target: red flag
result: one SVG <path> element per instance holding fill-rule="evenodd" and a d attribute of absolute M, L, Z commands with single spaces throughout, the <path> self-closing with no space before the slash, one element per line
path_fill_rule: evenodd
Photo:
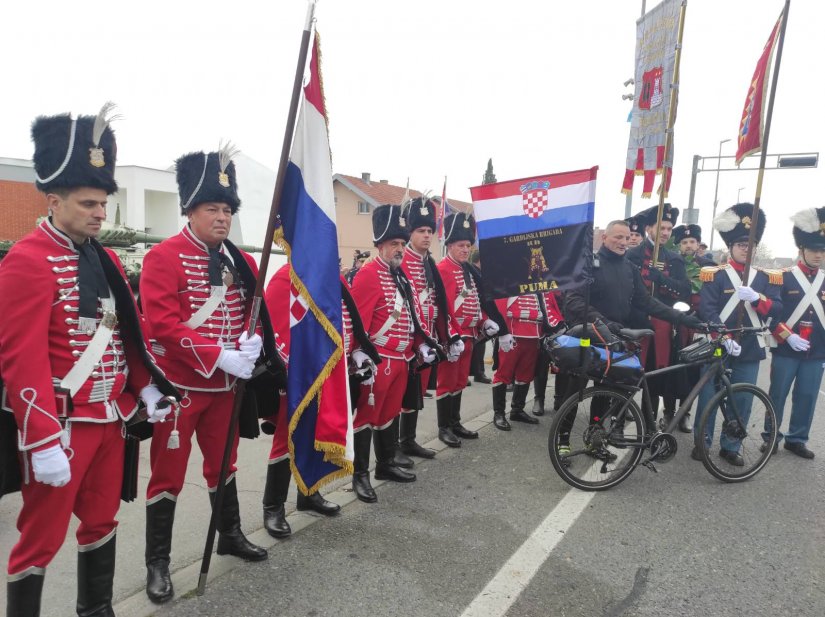
<path fill-rule="evenodd" d="M 737 167 L 746 156 L 761 151 L 764 123 L 764 114 L 769 86 L 769 77 L 774 51 L 779 35 L 784 14 L 784 9 L 774 27 L 756 66 L 748 91 L 738 133 L 738 147 L 735 160 Z"/>

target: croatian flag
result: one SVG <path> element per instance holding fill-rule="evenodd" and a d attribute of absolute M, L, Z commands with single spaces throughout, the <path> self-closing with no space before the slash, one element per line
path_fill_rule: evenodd
<path fill-rule="evenodd" d="M 476 218 L 479 247 L 484 268 L 484 291 L 487 299 L 503 298 L 558 289 L 571 289 L 586 283 L 590 276 L 597 167 L 589 169 L 482 185 L 470 189 Z"/>
<path fill-rule="evenodd" d="M 330 480 L 352 474 L 352 424 L 347 391 L 347 375 L 342 342 L 342 306 L 331 163 L 327 124 L 319 65 L 319 40 L 316 32 L 310 63 L 310 79 L 305 87 L 290 157 L 285 176 L 280 214 L 283 226 L 279 234 L 292 266 L 290 275 L 294 294 L 299 299 L 290 316 L 290 342 L 287 392 L 289 432 L 288 440 L 293 475 L 302 494 L 313 494 Z"/>

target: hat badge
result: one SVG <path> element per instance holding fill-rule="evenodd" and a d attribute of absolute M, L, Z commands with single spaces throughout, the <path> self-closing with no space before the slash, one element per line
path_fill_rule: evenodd
<path fill-rule="evenodd" d="M 820 235 L 825 236 L 825 223 L 821 223 L 820 226 L 819 231 Z"/>
<path fill-rule="evenodd" d="M 468 221 L 465 217 L 463 224 L 463 227 L 466 229 L 470 228 L 470 226 L 469 219 Z"/>
<path fill-rule="evenodd" d="M 691 234 L 691 233 L 690 229 L 685 229 L 685 236 L 690 236 Z"/>
<path fill-rule="evenodd" d="M 420 208 L 420 214 L 423 216 L 427 216 L 429 213 L 429 211 L 425 204 L 423 204 Z"/>
<path fill-rule="evenodd" d="M 402 227 L 406 227 L 406 222 L 404 217 L 400 215 L 399 220 L 399 226 Z"/>
<path fill-rule="evenodd" d="M 230 185 L 229 177 L 227 173 L 223 171 L 218 173 L 218 183 L 225 188 L 228 188 Z"/>
<path fill-rule="evenodd" d="M 741 219 L 742 223 L 746 229 L 750 229 L 752 222 L 751 218 L 747 216 L 746 216 Z"/>
<path fill-rule="evenodd" d="M 104 150 L 99 147 L 93 147 L 89 149 L 89 161 L 92 166 L 97 168 L 101 168 L 105 166 Z"/>

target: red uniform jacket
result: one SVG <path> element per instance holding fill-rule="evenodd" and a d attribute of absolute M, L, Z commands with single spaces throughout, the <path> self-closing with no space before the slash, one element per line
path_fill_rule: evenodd
<path fill-rule="evenodd" d="M 46 220 L 34 231 L 17 243 L 0 265 L 0 372 L 5 383 L 3 407 L 14 412 L 19 432 L 19 450 L 42 449 L 56 445 L 62 430 L 57 413 L 65 407 L 56 400 L 54 388 L 67 374 L 82 354 L 93 336 L 79 329 L 78 253 L 71 240 Z M 139 391 L 150 383 L 151 378 L 138 349 L 115 328 L 114 334 L 98 364 L 72 399 L 75 410 L 69 414 L 70 421 L 106 423 L 130 418 L 137 410 Z M 106 251 L 123 275 L 122 267 L 116 255 Z M 99 303 L 98 324 L 103 313 Z"/>
<path fill-rule="evenodd" d="M 479 293 L 475 281 L 471 275 L 465 280 L 464 270 L 460 264 L 449 256 L 447 256 L 439 262 L 437 268 L 444 284 L 446 298 L 448 306 L 453 312 L 459 333 L 463 336 L 476 338 L 485 318 L 481 308 Z"/>
<path fill-rule="evenodd" d="M 408 246 L 405 251 L 401 267 L 409 280 L 418 298 L 424 327 L 441 343 L 445 343 L 453 339 L 457 340 L 459 333 L 453 312 L 448 302 L 441 295 L 445 295 L 445 290 L 438 266 L 432 268 L 433 282 L 428 284 L 425 267 L 425 260 L 431 260 L 430 255 L 421 256 Z"/>
<path fill-rule="evenodd" d="M 208 271 L 209 256 L 207 246 L 193 234 L 187 225 L 179 234 L 164 241 L 151 249 L 145 257 L 140 287 L 142 305 L 153 350 L 160 366 L 173 384 L 183 389 L 203 391 L 227 391 L 233 386 L 237 378 L 217 368 L 217 362 L 222 348 L 237 349 L 237 340 L 248 324 L 253 289 L 245 290 L 239 281 L 234 281 L 227 288 L 224 299 L 206 321 L 195 329 L 185 324 L 210 296 L 210 285 Z M 257 276 L 257 266 L 250 255 L 242 253 L 253 274 Z"/>
<path fill-rule="evenodd" d="M 518 296 L 495 300 L 496 305 L 504 318 L 510 333 L 515 337 L 528 338 L 540 338 L 543 333 L 543 316 L 538 303 L 538 299 L 534 294 Z"/>
<path fill-rule="evenodd" d="M 421 324 L 421 319 L 417 296 L 413 293 L 413 306 L 411 307 L 406 299 L 397 303 L 397 287 L 388 264 L 378 257 L 363 266 L 353 280 L 352 295 L 364 323 L 365 329 L 380 355 L 389 358 L 403 359 L 408 361 L 412 359 L 418 346 L 426 340 L 415 331 L 414 319 L 410 314 L 410 310 L 415 311 L 417 320 Z M 392 320 L 391 327 L 385 327 Z M 396 305 L 400 306 L 396 314 Z"/>

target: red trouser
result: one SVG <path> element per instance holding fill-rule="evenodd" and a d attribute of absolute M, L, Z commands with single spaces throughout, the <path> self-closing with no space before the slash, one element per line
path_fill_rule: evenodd
<path fill-rule="evenodd" d="M 355 431 L 365 427 L 377 429 L 384 429 L 400 412 L 404 393 L 406 388 L 408 373 L 408 361 L 401 359 L 383 357 L 381 364 L 377 366 L 374 385 L 370 386 L 361 385 L 355 415 L 353 422 Z M 374 405 L 369 405 L 369 397 L 371 391 L 374 397 Z"/>
<path fill-rule="evenodd" d="M 287 398 L 287 396 L 281 393 L 280 398 L 278 411 L 276 417 L 275 431 L 273 437 L 272 445 L 268 461 L 272 463 L 289 457 L 288 444 Z"/>
<path fill-rule="evenodd" d="M 9 575 L 19 574 L 33 567 L 46 568 L 65 540 L 72 513 L 81 521 L 75 536 L 80 547 L 95 543 L 113 533 L 118 524 L 115 517 L 119 508 L 122 484 L 124 456 L 124 441 L 121 422 L 99 423 L 75 422 L 71 424 L 70 446 L 66 453 L 70 458 L 71 480 L 66 486 L 57 488 L 35 481 L 30 454 L 26 452 L 29 482 L 21 487 L 23 503 L 17 522 L 20 538 L 11 551 L 8 566 Z"/>
<path fill-rule="evenodd" d="M 192 445 L 192 436 L 197 433 L 197 441 L 203 455 L 203 475 L 209 489 L 217 486 L 234 400 L 234 391 L 212 392 L 188 391 L 184 390 L 177 422 L 180 447 L 176 449 L 168 449 L 168 439 L 174 425 L 170 418 L 164 423 L 155 423 L 150 453 L 151 474 L 147 490 L 147 499 L 151 499 L 161 493 L 177 496 L 183 487 L 189 457 Z M 230 463 L 229 476 L 236 471 L 238 435 L 236 431 Z"/>
<path fill-rule="evenodd" d="M 653 370 L 666 367 L 670 365 L 672 333 L 673 327 L 671 323 L 655 318 L 649 318 L 654 332 L 654 336 L 644 338 L 642 342 L 641 359 L 642 365 L 648 370 Z M 652 345 L 655 357 L 650 356 Z M 649 363 L 655 361 L 655 365 Z"/>
<path fill-rule="evenodd" d="M 539 351 L 539 339 L 531 338 L 515 337 L 515 349 L 505 353 L 499 349 L 499 360 L 498 367 L 493 376 L 493 385 L 504 383 L 529 384 L 535 377 L 535 367 Z"/>
<path fill-rule="evenodd" d="M 470 371 L 471 365 L 473 345 L 473 340 L 465 337 L 464 342 L 465 346 L 464 350 L 456 362 L 440 362 L 438 369 L 438 380 L 436 394 L 437 400 L 447 395 L 457 394 L 461 392 L 466 386 Z"/>

